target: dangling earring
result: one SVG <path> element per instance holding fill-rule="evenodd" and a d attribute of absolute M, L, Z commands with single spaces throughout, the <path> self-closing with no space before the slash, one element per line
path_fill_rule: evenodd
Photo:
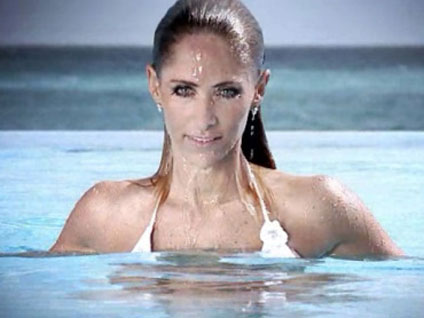
<path fill-rule="evenodd" d="M 250 127 L 250 136 L 253 136 L 254 134 L 254 132 L 255 128 L 253 123 L 255 119 L 256 114 L 258 113 L 259 108 L 257 105 L 255 106 L 251 109 L 252 115 L 252 123 Z"/>
<path fill-rule="evenodd" d="M 250 127 L 250 136 L 253 137 L 255 130 L 254 124 L 253 123 L 255 119 L 255 117 L 259 110 L 259 106 L 258 105 L 254 105 L 251 110 L 252 114 L 252 123 Z M 250 160 L 253 160 L 254 154 L 254 150 L 252 147 L 250 150 Z"/>
<path fill-rule="evenodd" d="M 158 112 L 162 112 L 162 106 L 159 104 L 157 104 L 157 106 Z"/>
<path fill-rule="evenodd" d="M 255 117 L 259 109 L 259 108 L 258 106 L 254 106 L 251 110 L 252 114 L 252 121 L 256 120 L 255 119 Z"/>

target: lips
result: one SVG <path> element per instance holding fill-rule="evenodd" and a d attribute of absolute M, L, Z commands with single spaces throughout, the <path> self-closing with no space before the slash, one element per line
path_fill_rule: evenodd
<path fill-rule="evenodd" d="M 194 143 L 201 146 L 208 145 L 212 144 L 218 140 L 221 139 L 221 136 L 202 136 L 190 135 L 186 135 L 187 138 Z"/>

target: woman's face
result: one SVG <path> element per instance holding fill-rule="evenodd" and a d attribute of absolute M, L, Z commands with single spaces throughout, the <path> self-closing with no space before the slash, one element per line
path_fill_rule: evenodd
<path fill-rule="evenodd" d="M 208 167 L 226 158 L 229 153 L 239 147 L 249 111 L 255 101 L 259 103 L 261 96 L 257 88 L 258 75 L 252 70 L 251 65 L 241 64 L 233 55 L 227 42 L 221 37 L 211 34 L 192 34 L 185 36 L 172 47 L 171 56 L 162 67 L 159 79 L 153 69 L 148 65 L 147 70 L 149 81 L 149 88 L 155 101 L 163 107 L 165 125 L 170 136 L 174 155 L 180 156 L 185 160 L 200 167 Z"/>

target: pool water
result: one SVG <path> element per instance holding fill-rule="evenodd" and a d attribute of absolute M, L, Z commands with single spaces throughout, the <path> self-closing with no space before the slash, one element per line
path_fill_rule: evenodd
<path fill-rule="evenodd" d="M 280 259 L 264 258 L 257 254 L 172 253 L 81 255 L 51 256 L 44 253 L 54 242 L 74 204 L 85 190 L 98 180 L 115 180 L 149 175 L 157 168 L 163 136 L 160 132 L 116 132 L 8 131 L 0 134 L 0 317 L 307 317 L 422 317 L 424 313 L 424 211 L 424 132 L 270 132 L 269 139 L 279 169 L 298 174 L 326 174 L 336 177 L 358 194 L 390 235 L 408 256 L 404 258 L 384 260 L 351 260 L 330 258 L 316 259 Z"/>

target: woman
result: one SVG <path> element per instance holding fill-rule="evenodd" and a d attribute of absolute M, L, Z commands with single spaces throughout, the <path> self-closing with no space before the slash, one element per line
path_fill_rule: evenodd
<path fill-rule="evenodd" d="M 271 72 L 261 69 L 264 59 L 264 44 L 261 30 L 256 20 L 242 3 L 236 0 L 205 1 L 179 0 L 171 7 L 156 29 L 153 52 L 153 64 L 146 67 L 150 93 L 163 115 L 165 127 L 165 138 L 161 162 L 157 173 L 150 178 L 117 182 L 100 182 L 87 191 L 75 206 L 51 252 L 115 252 L 165 250 L 259 251 L 276 256 L 291 257 L 352 256 L 375 255 L 394 256 L 402 254 L 357 196 L 335 180 L 326 176 L 297 176 L 277 171 L 268 146 L 261 118 L 260 107 Z"/>

